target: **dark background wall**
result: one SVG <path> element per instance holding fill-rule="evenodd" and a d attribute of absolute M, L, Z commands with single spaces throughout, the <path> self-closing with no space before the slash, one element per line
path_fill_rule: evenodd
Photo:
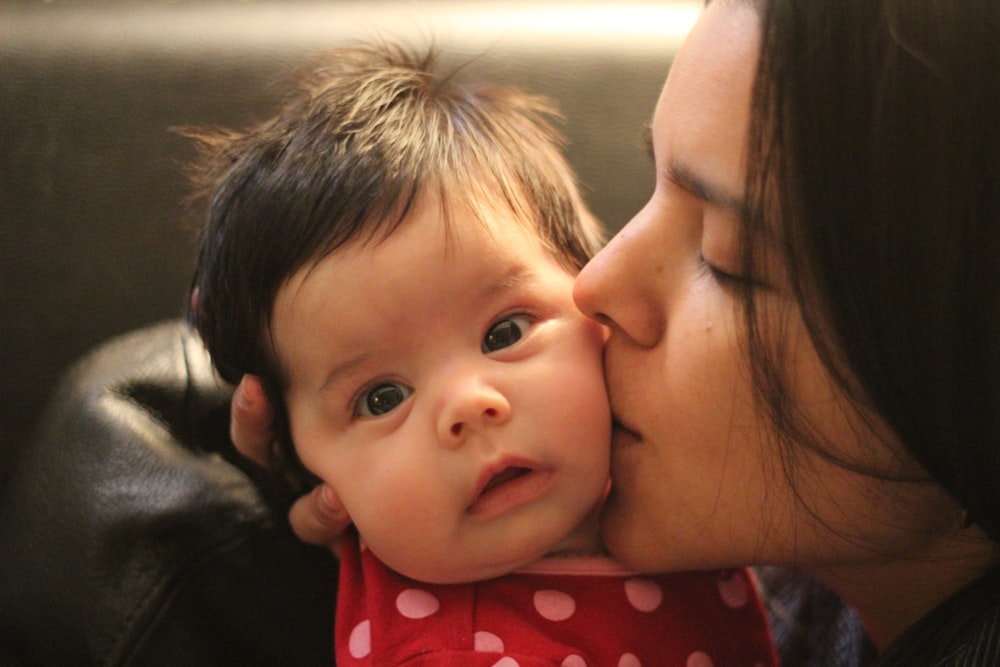
<path fill-rule="evenodd" d="M 0 479 L 19 443 L 29 436 L 60 373 L 86 350 L 114 335 L 183 313 L 198 223 L 184 202 L 187 191 L 181 166 L 193 157 L 189 143 L 169 128 L 180 125 L 241 125 L 269 114 L 284 87 L 280 82 L 308 53 L 373 34 L 387 34 L 423 44 L 431 35 L 446 54 L 471 61 L 465 76 L 513 82 L 556 98 L 567 117 L 568 152 L 594 211 L 614 230 L 644 203 L 652 187 L 652 172 L 641 135 L 677 45 L 696 15 L 701 2 L 605 3 L 419 2 L 0 2 L 0 310 Z"/>

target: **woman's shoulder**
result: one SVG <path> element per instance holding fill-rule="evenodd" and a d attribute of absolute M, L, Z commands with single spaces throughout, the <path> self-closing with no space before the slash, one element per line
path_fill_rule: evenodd
<path fill-rule="evenodd" d="M 992 666 L 1000 664 L 1000 602 L 987 615 L 977 620 L 974 630 L 957 645 L 949 655 L 936 663 L 936 667 L 971 667 Z"/>
<path fill-rule="evenodd" d="M 815 579 L 795 570 L 772 566 L 754 568 L 761 596 L 770 622 L 773 638 L 783 665 L 799 667 L 860 667 L 869 663 L 874 654 L 874 650 L 856 613 L 831 591 Z"/>
<path fill-rule="evenodd" d="M 980 667 L 1000 665 L 1000 567 L 979 578 L 937 607 L 912 627 L 883 655 L 879 665 L 901 665 L 924 664 L 936 667 Z"/>
<path fill-rule="evenodd" d="M 769 615 L 775 640 L 782 657 L 782 664 L 804 667 L 816 667 L 834 664 L 844 666 L 911 667 L 915 665 L 934 667 L 994 667 L 1000 664 L 1000 568 L 987 573 L 947 600 L 914 625 L 881 656 L 877 655 L 854 611 L 845 605 L 829 590 L 803 574 L 780 568 L 756 568 L 764 603 Z"/>

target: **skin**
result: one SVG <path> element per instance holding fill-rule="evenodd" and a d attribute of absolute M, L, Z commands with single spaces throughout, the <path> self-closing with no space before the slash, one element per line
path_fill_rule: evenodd
<path fill-rule="evenodd" d="M 411 578 L 438 583 L 478 580 L 510 572 L 549 553 L 570 550 L 594 551 L 598 546 L 596 512 L 608 485 L 610 418 L 601 362 L 604 328 L 581 314 L 572 301 L 573 276 L 546 250 L 531 229 L 504 209 L 486 209 L 483 222 L 466 206 L 451 204 L 447 223 L 436 200 L 426 200 L 386 239 L 373 244 L 352 243 L 295 274 L 278 293 L 271 322 L 277 352 L 289 381 L 286 396 L 295 448 L 305 466 L 336 492 L 369 548 L 388 565 Z M 494 476 L 507 482 L 482 489 Z M 508 481 L 510 471 L 527 472 Z"/>
<path fill-rule="evenodd" d="M 962 528 L 960 507 L 919 468 L 880 420 L 846 401 L 817 357 L 776 254 L 761 248 L 767 260 L 758 276 L 738 276 L 739 232 L 751 90 L 759 42 L 759 16 L 746 4 L 719 0 L 709 4 L 672 66 L 653 116 L 652 141 L 657 177 L 652 199 L 579 275 L 573 292 L 579 309 L 611 329 L 605 350 L 605 373 L 614 421 L 611 467 L 613 486 L 602 516 L 602 534 L 611 552 L 625 564 L 640 570 L 666 571 L 774 563 L 801 568 L 825 582 L 858 610 L 875 645 L 883 647 L 943 599 L 1000 561 L 999 549 L 976 527 Z M 785 449 L 755 402 L 734 281 L 752 280 L 758 305 L 782 328 L 766 332 L 781 345 L 780 366 L 798 409 L 831 454 L 850 466 L 838 465 L 795 442 Z M 309 516 L 317 535 L 335 535 L 338 521 L 319 518 L 338 514 L 334 497 L 301 500 L 300 516 Z M 268 440 L 259 430 L 240 445 L 246 451 Z M 850 464 L 877 471 L 883 478 L 851 471 Z"/>
<path fill-rule="evenodd" d="M 605 355 L 606 378 L 615 421 L 612 458 L 613 488 L 602 518 L 603 535 L 611 552 L 631 568 L 658 571 L 764 563 L 800 566 L 828 583 L 859 610 L 874 641 L 883 646 L 957 587 L 982 572 L 995 557 L 995 549 L 984 537 L 959 532 L 959 508 L 938 485 L 892 482 L 846 469 L 802 446 L 795 448 L 789 477 L 769 421 L 756 409 L 744 341 L 745 334 L 734 280 L 753 280 L 759 305 L 783 324 L 771 339 L 781 341 L 781 363 L 798 409 L 839 460 L 898 479 L 927 478 L 875 416 L 865 421 L 837 390 L 814 350 L 775 252 L 757 276 L 739 276 L 739 230 L 751 94 L 759 42 L 759 22 L 755 10 L 740 3 L 710 3 L 673 65 L 653 116 L 652 143 L 657 175 L 655 191 L 646 207 L 582 270 L 574 291 L 581 310 L 611 327 Z"/>

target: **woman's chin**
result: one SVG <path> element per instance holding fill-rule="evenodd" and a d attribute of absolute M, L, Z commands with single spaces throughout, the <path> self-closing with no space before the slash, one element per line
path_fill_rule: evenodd
<path fill-rule="evenodd" d="M 605 547 L 618 562 L 627 568 L 637 571 L 643 571 L 648 569 L 646 550 L 636 536 L 645 534 L 639 527 L 634 525 L 635 516 L 622 506 L 622 498 L 612 489 L 606 501 L 601 515 L 600 528 L 601 537 Z"/>

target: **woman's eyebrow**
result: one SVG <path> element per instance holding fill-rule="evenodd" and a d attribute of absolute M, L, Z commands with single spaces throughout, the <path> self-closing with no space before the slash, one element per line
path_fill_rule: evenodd
<path fill-rule="evenodd" d="M 731 192 L 716 184 L 711 183 L 706 179 L 698 175 L 688 166 L 679 162 L 672 162 L 666 165 L 664 172 L 666 179 L 678 187 L 689 192 L 705 203 L 730 209 L 737 216 L 742 218 L 746 211 L 746 203 L 743 197 Z"/>
<path fill-rule="evenodd" d="M 693 194 L 704 202 L 730 209 L 738 216 L 742 217 L 746 210 L 746 204 L 743 197 L 727 191 L 722 187 L 711 184 L 705 179 L 700 177 L 688 166 L 680 162 L 674 162 L 666 165 L 663 170 L 666 179 L 675 185 Z M 644 123 L 642 129 L 642 140 L 646 147 L 649 157 L 656 163 L 652 125 L 651 120 Z"/>

